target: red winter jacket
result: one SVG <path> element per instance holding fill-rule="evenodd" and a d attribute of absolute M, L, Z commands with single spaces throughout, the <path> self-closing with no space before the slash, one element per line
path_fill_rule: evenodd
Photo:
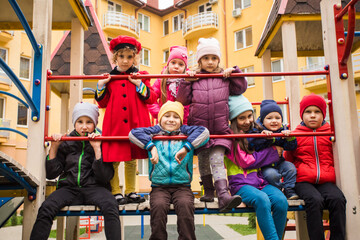
<path fill-rule="evenodd" d="M 322 184 L 328 182 L 335 183 L 336 179 L 335 174 L 332 142 L 330 141 L 329 136 L 310 136 L 306 137 L 297 137 L 297 149 L 293 151 L 285 151 L 284 157 L 288 161 L 292 162 L 296 166 L 297 172 L 297 182 L 307 182 L 315 184 Z M 330 131 L 330 125 L 326 123 L 319 128 L 314 130 L 302 125 L 298 125 L 296 129 L 292 133 L 303 132 L 323 132 Z"/>

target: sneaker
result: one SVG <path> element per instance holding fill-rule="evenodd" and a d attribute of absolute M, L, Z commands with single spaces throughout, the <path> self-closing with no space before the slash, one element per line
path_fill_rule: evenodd
<path fill-rule="evenodd" d="M 118 203 L 118 205 L 123 205 L 127 203 L 127 199 L 121 194 L 118 194 L 114 195 L 114 196 Z"/>
<path fill-rule="evenodd" d="M 284 193 L 288 200 L 295 200 L 299 199 L 299 197 L 294 190 L 295 189 L 288 188 L 286 189 L 284 189 Z"/>
<path fill-rule="evenodd" d="M 133 192 L 130 193 L 126 195 L 125 196 L 127 200 L 127 203 L 140 203 L 145 202 L 145 198 Z"/>

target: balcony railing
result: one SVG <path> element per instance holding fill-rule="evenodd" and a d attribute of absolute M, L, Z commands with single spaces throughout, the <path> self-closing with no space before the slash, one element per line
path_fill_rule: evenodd
<path fill-rule="evenodd" d="M 0 69 L 0 83 L 4 83 L 10 86 L 12 85 L 12 81 L 10 79 L 6 74 L 6 73 L 1 70 L 3 69 Z"/>
<path fill-rule="evenodd" d="M 137 20 L 132 16 L 119 12 L 111 11 L 109 11 L 104 14 L 104 22 L 103 26 L 106 27 L 110 26 L 114 26 L 126 28 L 133 31 L 137 34 L 139 34 L 139 27 L 137 23 Z"/>
<path fill-rule="evenodd" d="M 310 83 L 308 82 L 317 83 L 315 82 L 320 81 L 326 79 L 326 76 L 313 75 L 310 75 L 306 76 L 302 76 L 303 84 Z M 302 71 L 306 72 L 311 71 L 320 71 L 324 70 L 324 64 L 315 64 L 305 67 L 302 68 Z"/>
<path fill-rule="evenodd" d="M 354 53 L 353 55 L 352 53 L 352 57 L 353 69 L 354 73 L 359 72 L 360 72 L 360 53 Z"/>
<path fill-rule="evenodd" d="M 5 127 L 9 128 L 10 126 L 10 120 L 7 120 L 0 118 L 0 127 Z M 10 132 L 8 131 L 0 131 L 0 137 L 4 137 L 9 138 L 10 134 Z"/>
<path fill-rule="evenodd" d="M 189 68 L 193 68 L 197 65 L 196 58 L 196 53 L 194 53 L 188 57 L 188 66 Z"/>
<path fill-rule="evenodd" d="M 199 28 L 207 26 L 211 26 L 218 27 L 218 16 L 216 13 L 212 12 L 204 12 L 194 15 L 190 16 L 184 21 L 183 26 L 183 35 L 184 35 L 188 32 L 196 28 Z"/>

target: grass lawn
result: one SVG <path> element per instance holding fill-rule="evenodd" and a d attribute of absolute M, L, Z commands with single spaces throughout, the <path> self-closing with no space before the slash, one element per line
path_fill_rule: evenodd
<path fill-rule="evenodd" d="M 235 231 L 239 233 L 244 236 L 247 235 L 256 234 L 256 228 L 253 228 L 247 225 L 237 224 L 227 224 L 227 226 L 231 228 Z"/>
<path fill-rule="evenodd" d="M 49 237 L 50 238 L 56 238 L 57 231 L 55 230 L 51 230 Z M 80 228 L 80 235 L 84 234 L 86 232 L 86 228 Z M 66 230 L 65 231 L 66 233 Z"/>

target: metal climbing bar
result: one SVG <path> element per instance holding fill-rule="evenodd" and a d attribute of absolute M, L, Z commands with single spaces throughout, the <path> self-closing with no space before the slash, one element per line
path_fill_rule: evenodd
<path fill-rule="evenodd" d="M 350 5 L 348 9 L 348 35 L 346 40 L 344 53 L 341 60 L 340 59 L 340 64 L 344 65 L 347 64 L 348 59 L 351 53 L 351 49 L 353 44 L 355 29 L 355 16 L 356 14 L 354 5 Z"/>
<path fill-rule="evenodd" d="M 349 7 L 353 7 L 359 0 L 351 0 L 339 13 L 335 15 L 335 20 L 339 20 L 340 19 L 345 15 L 348 10 Z"/>
<path fill-rule="evenodd" d="M 25 189 L 26 189 L 29 195 L 33 195 L 35 198 L 36 194 L 36 188 L 32 187 L 25 179 L 12 169 L 8 167 L 5 163 L 0 163 L 0 171 L 1 175 L 5 176 L 8 180 L 13 180 L 13 181 L 18 183 L 19 184 Z"/>
<path fill-rule="evenodd" d="M 23 104 L 26 108 L 29 108 L 29 105 L 27 103 L 17 96 L 8 92 L 4 91 L 1 90 L 0 93 L 1 94 L 7 95 L 17 100 Z"/>
<path fill-rule="evenodd" d="M 26 134 L 22 133 L 22 132 L 12 128 L 2 127 L 0 127 L 0 130 L 9 131 L 15 132 L 16 133 L 24 137 L 24 138 L 28 138 Z"/>

